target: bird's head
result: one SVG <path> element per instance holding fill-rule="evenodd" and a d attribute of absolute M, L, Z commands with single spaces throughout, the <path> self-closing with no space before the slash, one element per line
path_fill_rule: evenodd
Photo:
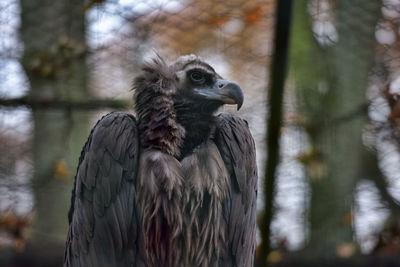
<path fill-rule="evenodd" d="M 169 65 L 160 57 L 144 65 L 141 73 L 134 81 L 134 92 L 135 107 L 139 122 L 139 130 L 141 134 L 141 142 L 144 147 L 161 149 L 173 155 L 178 155 L 183 146 L 183 154 L 190 151 L 210 134 L 214 119 L 213 115 L 218 108 L 225 104 L 237 104 L 238 110 L 243 102 L 243 94 L 241 88 L 236 84 L 222 79 L 209 64 L 204 62 L 194 55 L 181 56 L 177 61 Z"/>
<path fill-rule="evenodd" d="M 224 104 L 236 104 L 238 111 L 243 103 L 243 93 L 240 87 L 235 83 L 225 80 L 208 64 L 203 61 L 195 55 L 188 55 L 181 57 L 171 65 L 176 79 L 176 93 L 173 98 L 174 100 L 174 104 L 178 112 L 181 107 L 185 107 L 189 111 L 197 113 L 213 114 L 218 108 Z"/>
<path fill-rule="evenodd" d="M 135 80 L 134 85 L 135 93 L 134 98 L 138 114 L 148 114 L 149 108 L 156 108 L 160 102 L 172 101 L 174 107 L 178 115 L 181 112 L 195 114 L 211 115 L 221 106 L 225 104 L 236 104 L 239 110 L 243 103 L 243 93 L 240 87 L 235 83 L 225 80 L 208 64 L 195 55 L 188 55 L 179 57 L 174 63 L 169 65 L 161 58 L 159 57 L 144 65 L 142 72 Z"/>

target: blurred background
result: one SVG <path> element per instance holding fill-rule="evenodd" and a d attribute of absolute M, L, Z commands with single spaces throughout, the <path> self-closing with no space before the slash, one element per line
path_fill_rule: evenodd
<path fill-rule="evenodd" d="M 259 173 L 259 196 L 258 201 L 259 223 L 258 244 L 267 243 L 266 249 L 258 249 L 258 262 L 265 266 L 400 266 L 400 0 L 295 0 L 292 9 L 287 8 L 285 13 L 292 19 L 283 100 L 275 103 L 284 110 L 279 130 L 279 159 L 272 177 L 265 173 L 270 147 L 266 145 L 268 121 L 272 119 L 268 104 L 273 58 L 285 48 L 274 46 L 274 35 L 281 29 L 276 22 L 277 0 L 197 0 L 68 0 L 1 0 L 0 5 L 0 266 L 61 266 L 68 225 L 67 219 L 74 177 L 80 152 L 94 124 L 105 114 L 116 109 L 133 113 L 131 85 L 143 62 L 158 54 L 171 61 L 184 54 L 196 53 L 213 66 L 223 77 L 240 83 L 245 95 L 244 105 L 238 113 L 234 107 L 226 107 L 221 111 L 236 113 L 248 121 L 256 142 Z"/>

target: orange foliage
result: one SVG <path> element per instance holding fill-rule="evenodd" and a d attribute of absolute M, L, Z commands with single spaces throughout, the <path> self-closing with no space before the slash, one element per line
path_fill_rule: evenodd
<path fill-rule="evenodd" d="M 263 15 L 262 7 L 259 5 L 257 5 L 254 7 L 245 14 L 244 20 L 248 23 L 253 25 L 256 24 L 260 23 L 262 19 L 262 13 Z"/>
<path fill-rule="evenodd" d="M 342 224 L 347 225 L 345 226 L 351 225 L 352 225 L 352 224 L 354 220 L 354 214 L 352 213 L 347 213 L 346 215 L 342 217 Z"/>
<path fill-rule="evenodd" d="M 216 16 L 218 17 L 211 18 L 211 19 L 209 24 L 214 27 L 219 27 L 225 24 L 229 21 L 230 18 L 226 16 Z"/>
<path fill-rule="evenodd" d="M 27 228 L 31 225 L 32 217 L 31 215 L 27 215 L 20 217 L 13 213 L 9 213 L 0 217 L 0 230 L 6 232 L 14 244 L 14 248 L 19 252 L 23 251 L 25 247 L 25 233 Z"/>
<path fill-rule="evenodd" d="M 62 180 L 67 180 L 69 176 L 70 172 L 67 166 L 67 164 L 65 160 L 63 159 L 59 159 L 57 160 L 56 160 L 53 166 L 53 171 L 56 177 Z"/>

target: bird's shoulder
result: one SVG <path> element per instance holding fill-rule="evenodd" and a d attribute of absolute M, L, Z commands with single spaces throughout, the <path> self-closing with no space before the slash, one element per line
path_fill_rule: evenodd
<path fill-rule="evenodd" d="M 248 122 L 244 119 L 236 115 L 228 113 L 220 113 L 216 118 L 216 130 L 213 137 L 214 141 L 217 143 L 218 147 L 222 147 L 226 146 L 232 149 L 240 149 L 237 151 L 230 151 L 235 153 L 235 155 L 240 156 L 246 155 L 247 156 L 255 156 L 255 144 L 254 140 L 250 131 Z M 245 154 L 250 153 L 252 154 Z"/>
<path fill-rule="evenodd" d="M 131 114 L 123 112 L 112 112 L 103 116 L 95 125 L 92 130 L 88 141 L 93 141 L 91 140 L 96 139 L 96 141 L 100 141 L 106 135 L 120 136 L 124 132 L 130 131 L 137 132 L 137 122 L 135 117 Z"/>
<path fill-rule="evenodd" d="M 241 130 L 246 130 L 245 134 L 250 134 L 248 122 L 244 119 L 234 114 L 230 113 L 222 113 L 217 116 L 216 115 L 217 123 L 217 128 L 223 130 L 227 128 L 231 128 L 233 130 L 237 129 L 238 130 L 243 131 Z"/>
<path fill-rule="evenodd" d="M 111 112 L 100 119 L 94 127 L 82 152 L 81 159 L 80 161 L 85 161 L 86 158 L 87 163 L 93 163 L 103 170 L 111 166 L 101 166 L 102 162 L 107 164 L 107 161 L 115 162 L 124 167 L 132 163 L 131 159 L 137 156 L 139 146 L 137 121 L 133 115 L 123 112 Z M 80 165 L 85 162 L 80 162 Z"/>
<path fill-rule="evenodd" d="M 82 185 L 90 190 L 96 185 L 96 181 L 99 177 L 98 173 L 101 167 L 103 172 L 108 170 L 104 170 L 104 167 L 110 166 L 111 162 L 115 161 L 119 163 L 135 156 L 138 149 L 137 134 L 138 136 L 137 123 L 133 115 L 123 112 L 112 112 L 103 116 L 95 125 L 92 129 L 86 142 L 82 149 L 79 160 L 72 193 L 70 210 L 68 215 L 70 224 L 75 207 L 75 199 L 76 193 L 81 193 Z"/>
<path fill-rule="evenodd" d="M 237 190 L 241 191 L 249 185 L 249 180 L 257 180 L 256 152 L 255 143 L 250 131 L 249 126 L 247 121 L 233 114 L 223 113 L 217 116 L 216 129 L 214 140 L 219 150 L 229 172 L 234 178 L 234 182 Z"/>

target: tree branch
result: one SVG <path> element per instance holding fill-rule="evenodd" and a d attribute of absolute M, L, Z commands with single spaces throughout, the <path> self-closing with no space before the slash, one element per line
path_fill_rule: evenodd
<path fill-rule="evenodd" d="M 126 100 L 106 99 L 101 99 L 77 100 L 68 100 L 46 99 L 33 99 L 29 97 L 25 96 L 25 97 L 9 99 L 0 99 L 0 107 L 17 108 L 23 106 L 28 107 L 34 109 L 64 109 L 87 110 L 93 110 L 107 108 L 121 109 L 125 109 L 131 107 L 132 105 L 131 101 Z"/>
<path fill-rule="evenodd" d="M 274 55 L 272 60 L 270 85 L 269 92 L 269 117 L 267 123 L 267 136 L 266 141 L 268 150 L 267 155 L 266 168 L 264 180 L 264 195 L 265 199 L 264 206 L 264 210 L 259 227 L 260 227 L 261 237 L 262 241 L 258 253 L 256 267 L 267 266 L 267 257 L 271 249 L 270 241 L 271 233 L 271 223 L 274 211 L 273 207 L 275 191 L 276 169 L 279 163 L 280 153 L 279 139 L 282 122 L 282 109 L 283 97 L 287 68 L 287 61 L 289 42 L 289 37 L 291 21 L 292 0 L 280 0 L 277 5 L 277 15 L 275 29 Z"/>

